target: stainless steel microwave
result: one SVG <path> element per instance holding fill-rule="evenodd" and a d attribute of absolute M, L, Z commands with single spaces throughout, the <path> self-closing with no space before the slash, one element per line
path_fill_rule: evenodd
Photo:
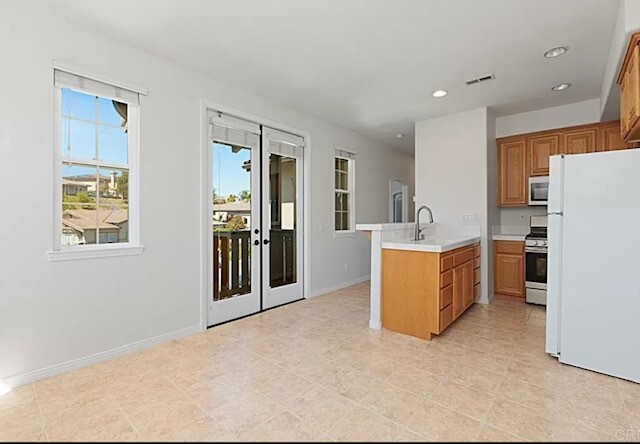
<path fill-rule="evenodd" d="M 548 201 L 549 179 L 548 175 L 541 177 L 529 177 L 528 200 L 528 205 L 547 205 Z"/>

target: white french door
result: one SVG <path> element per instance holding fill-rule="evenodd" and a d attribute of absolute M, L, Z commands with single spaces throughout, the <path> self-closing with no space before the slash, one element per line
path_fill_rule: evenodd
<path fill-rule="evenodd" d="M 303 158 L 304 138 L 268 128 L 263 127 L 262 140 L 262 222 L 263 244 L 262 258 L 263 276 L 262 284 L 263 310 L 304 298 L 303 297 L 302 267 L 303 253 L 303 179 Z"/>
<path fill-rule="evenodd" d="M 208 115 L 210 126 L 209 173 L 211 192 L 211 219 L 212 227 L 210 263 L 210 289 L 208 305 L 208 325 L 216 325 L 303 298 L 302 262 L 303 258 L 302 180 L 304 139 L 221 113 L 212 112 Z"/>

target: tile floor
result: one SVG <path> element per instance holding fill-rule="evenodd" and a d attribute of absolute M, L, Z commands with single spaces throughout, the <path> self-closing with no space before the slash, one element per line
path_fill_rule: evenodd
<path fill-rule="evenodd" d="M 497 300 L 487 306 L 475 305 L 440 337 L 428 342 L 391 332 L 368 330 L 368 285 L 362 284 L 328 295 L 292 304 L 137 353 L 15 389 L 0 399 L 0 440 L 202 441 L 206 440 L 369 441 L 479 440 L 484 441 L 637 439 L 640 426 L 640 385 L 559 364 L 543 352 L 544 310 Z"/>

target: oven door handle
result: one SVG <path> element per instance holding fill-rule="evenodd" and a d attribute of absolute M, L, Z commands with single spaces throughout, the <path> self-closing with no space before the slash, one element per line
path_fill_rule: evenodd
<path fill-rule="evenodd" d="M 548 253 L 548 249 L 544 247 L 525 247 L 525 252 L 538 253 Z"/>

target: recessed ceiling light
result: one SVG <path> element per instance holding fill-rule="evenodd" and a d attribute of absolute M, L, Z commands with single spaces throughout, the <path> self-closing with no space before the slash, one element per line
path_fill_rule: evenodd
<path fill-rule="evenodd" d="M 552 48 L 543 53 L 546 58 L 554 58 L 564 54 L 567 50 L 569 48 L 562 46 L 558 47 Z"/>
<path fill-rule="evenodd" d="M 562 83 L 552 87 L 552 90 L 555 91 L 561 91 L 566 89 L 570 87 L 572 85 L 569 83 Z"/>
<path fill-rule="evenodd" d="M 434 97 L 439 98 L 443 97 L 447 95 L 447 91 L 443 90 L 437 90 L 432 93 L 433 98 Z"/>
<path fill-rule="evenodd" d="M 404 134 L 396 134 L 396 136 L 394 136 L 398 139 L 400 139 L 404 137 Z"/>

